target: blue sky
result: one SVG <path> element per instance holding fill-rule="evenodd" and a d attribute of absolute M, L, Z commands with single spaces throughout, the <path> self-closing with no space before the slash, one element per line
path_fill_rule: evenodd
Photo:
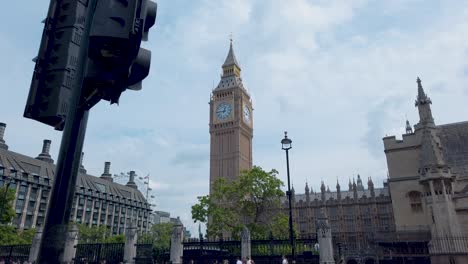
<path fill-rule="evenodd" d="M 197 227 L 190 221 L 190 208 L 198 196 L 208 193 L 209 163 L 208 103 L 211 89 L 219 80 L 221 68 L 229 47 L 229 34 L 233 34 L 235 51 L 242 68 L 243 81 L 253 97 L 254 111 L 254 163 L 266 169 L 276 168 L 285 181 L 284 154 L 279 143 L 286 129 L 293 141 L 291 153 L 291 176 L 297 193 L 302 191 L 306 181 L 317 191 L 322 178 L 333 190 L 338 178 L 345 187 L 349 178 L 359 173 L 365 178 L 371 176 L 378 187 L 386 177 L 386 165 L 381 138 L 386 135 L 399 135 L 403 132 L 406 115 L 412 124 L 417 123 L 417 112 L 414 106 L 416 91 L 416 76 L 420 76 L 426 91 L 432 99 L 435 119 L 438 124 L 464 121 L 468 115 L 467 99 L 468 59 L 468 1 L 396 0 L 391 1 L 341 0 L 292 0 L 288 1 L 218 0 L 160 0 L 157 21 L 145 46 L 153 51 L 151 72 L 140 92 L 128 91 L 123 94 L 119 106 L 101 102 L 91 111 L 85 145 L 84 164 L 90 174 L 101 175 L 104 161 L 111 161 L 113 174 L 133 170 L 140 175 L 150 174 L 156 197 L 157 209 L 181 216 L 184 223 L 194 232 Z M 7 123 L 6 140 L 11 150 L 34 156 L 40 152 L 42 139 L 52 139 L 52 155 L 56 160 L 61 134 L 42 124 L 22 117 L 33 69 L 32 58 L 36 56 L 43 26 L 40 22 L 47 13 L 48 0 L 11 1 L 0 12 L 0 94 L 2 99 L 0 121 Z"/>

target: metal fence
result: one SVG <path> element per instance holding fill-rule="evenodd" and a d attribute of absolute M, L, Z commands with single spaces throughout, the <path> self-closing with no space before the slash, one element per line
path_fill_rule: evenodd
<path fill-rule="evenodd" d="M 459 253 L 468 254 L 468 237 L 465 237 L 460 236 L 456 237 L 438 237 L 432 238 L 430 242 L 428 244 L 429 252 L 432 254 L 436 254 L 444 252 L 445 253 Z"/>
<path fill-rule="evenodd" d="M 0 246 L 0 261 L 3 261 L 7 264 L 15 262 L 16 263 L 23 263 L 24 261 L 28 261 L 31 245 L 9 245 L 7 246 Z"/>
<path fill-rule="evenodd" d="M 76 248 L 76 252 L 74 260 L 77 264 L 85 263 L 92 264 L 100 264 L 104 259 L 106 264 L 117 264 L 123 262 L 124 248 L 124 243 L 109 243 L 105 244 L 99 243 L 93 244 L 78 244 Z"/>
<path fill-rule="evenodd" d="M 136 251 L 135 264 L 153 264 L 153 245 L 151 244 L 136 244 Z"/>
<path fill-rule="evenodd" d="M 236 259 L 241 257 L 241 240 L 223 240 L 189 239 L 184 242 L 183 264 L 203 264 L 222 263 L 226 261 L 230 263 L 235 263 Z M 290 257 L 291 249 L 290 241 L 286 239 L 275 239 L 271 237 L 267 239 L 251 240 L 251 256 L 256 264 L 262 264 L 281 263 L 283 255 Z M 296 240 L 296 264 L 307 263 L 318 263 L 319 259 L 318 254 L 314 249 L 317 242 L 316 238 L 302 238 Z"/>

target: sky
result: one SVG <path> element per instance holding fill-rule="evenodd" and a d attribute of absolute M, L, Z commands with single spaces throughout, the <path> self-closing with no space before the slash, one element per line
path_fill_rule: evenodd
<path fill-rule="evenodd" d="M 417 91 L 416 77 L 420 76 L 427 94 L 431 97 L 433 114 L 437 124 L 465 121 L 468 115 L 468 33 L 468 0 L 391 0 L 387 1 L 355 0 L 159 0 L 157 20 L 144 47 L 153 51 L 150 75 L 144 80 L 142 91 L 125 91 L 118 106 L 102 101 L 91 110 L 84 148 L 84 165 L 88 173 L 99 176 L 103 171 L 104 161 L 112 161 L 111 172 L 117 174 L 134 170 L 140 176 L 150 175 L 150 184 L 154 191 L 156 209 L 170 212 L 172 216 L 180 216 L 184 224 L 196 235 L 198 225 L 191 220 L 190 209 L 197 197 L 208 193 L 209 175 L 209 102 L 211 90 L 220 81 L 221 67 L 228 52 L 230 36 L 232 32 L 234 49 L 242 70 L 243 83 L 252 96 L 254 111 L 253 163 L 267 170 L 277 169 L 282 180 L 286 182 L 285 155 L 280 143 L 286 129 L 293 142 L 290 152 L 291 177 L 296 193 L 302 193 L 306 182 L 317 191 L 322 180 L 334 191 L 337 179 L 344 186 L 359 173 L 365 180 L 371 176 L 376 186 L 383 186 L 387 173 L 382 137 L 393 134 L 401 138 L 406 118 L 414 125 L 419 119 L 414 104 Z M 49 1 L 44 0 L 24 1 L 9 1 L 0 11 L 0 121 L 7 124 L 5 139 L 11 150 L 35 157 L 40 153 L 43 139 L 52 139 L 51 155 L 56 161 L 61 134 L 50 127 L 22 117 L 34 66 L 32 60 L 37 54 Z"/>

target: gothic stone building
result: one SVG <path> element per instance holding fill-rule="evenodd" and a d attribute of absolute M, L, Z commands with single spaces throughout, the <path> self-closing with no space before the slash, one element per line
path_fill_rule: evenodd
<path fill-rule="evenodd" d="M 419 121 L 414 127 L 414 132 L 408 121 L 406 131 L 401 140 L 397 140 L 394 135 L 383 139 L 389 174 L 389 186 L 392 202 L 397 234 L 407 229 L 416 234 L 422 225 L 430 233 L 429 249 L 432 263 L 468 263 L 468 241 L 466 237 L 468 233 L 468 122 L 464 122 L 441 125 L 436 125 L 431 110 L 432 101 L 425 92 L 420 79 L 417 78 L 418 92 L 415 104 L 419 113 Z"/>
<path fill-rule="evenodd" d="M 406 121 L 406 132 L 399 141 L 394 135 L 383 138 L 389 174 L 388 179 L 383 188 L 375 188 L 371 179 L 368 180 L 368 188 L 364 189 L 359 175 L 356 183 L 349 183 L 348 191 L 343 192 L 337 182 L 336 192 L 332 192 L 322 183 L 320 193 L 311 192 L 306 184 L 305 194 L 294 195 L 294 222 L 299 235 L 306 235 L 315 231 L 315 223 L 322 207 L 328 217 L 335 244 L 345 245 L 334 249 L 340 251 L 347 263 L 373 263 L 378 260 L 383 263 L 468 263 L 468 122 L 464 122 L 442 125 L 435 125 L 430 106 L 431 101 L 424 90 L 418 77 L 418 92 L 415 104 L 418 109 L 420 121 L 413 127 Z M 286 200 L 283 208 L 287 208 Z"/>
<path fill-rule="evenodd" d="M 92 226 L 107 226 L 113 234 L 122 234 L 127 226 L 133 222 L 141 232 L 148 228 L 148 216 L 151 211 L 150 206 L 134 182 L 135 173 L 131 171 L 129 182 L 125 185 L 115 183 L 110 172 L 110 162 L 106 162 L 104 172 L 99 178 L 88 174 L 82 165 L 77 180 L 77 185 L 72 210 L 71 221 Z M 43 226 L 48 208 L 48 202 L 53 184 L 55 168 L 54 162 L 49 153 L 51 140 L 44 140 L 42 151 L 38 157 L 34 158 L 11 151 L 3 138 L 6 126 L 4 123 L 0 123 L 0 186 L 6 185 L 15 191 L 16 198 L 13 204 L 16 216 L 11 224 L 20 229 L 28 229 Z"/>
<path fill-rule="evenodd" d="M 221 177 L 230 180 L 234 179 L 240 175 L 241 170 L 252 169 L 252 148 L 253 128 L 252 103 L 248 92 L 242 82 L 241 73 L 241 69 L 234 53 L 231 39 L 230 49 L 222 67 L 223 73 L 220 81 L 218 85 L 212 92 L 210 103 L 210 121 L 209 125 L 210 129 L 210 191 L 214 181 Z"/>
<path fill-rule="evenodd" d="M 389 189 L 386 183 L 383 188 L 375 188 L 371 178 L 368 179 L 367 186 L 367 190 L 363 184 L 360 175 L 357 175 L 357 180 L 350 181 L 347 190 L 342 190 L 340 185 L 337 181 L 336 187 L 336 191 L 332 192 L 322 181 L 320 192 L 316 193 L 306 185 L 304 194 L 297 194 L 293 195 L 293 215 L 294 225 L 299 237 L 311 237 L 315 235 L 317 227 L 317 220 L 324 214 L 327 216 L 329 225 L 332 231 L 333 242 L 336 255 L 343 255 L 348 260 L 362 261 L 362 263 L 373 263 L 379 259 L 377 245 L 373 242 L 383 237 L 391 236 L 395 231 L 395 226 L 393 216 L 392 202 Z M 286 211 L 288 207 L 287 199 L 284 199 L 283 207 Z"/>

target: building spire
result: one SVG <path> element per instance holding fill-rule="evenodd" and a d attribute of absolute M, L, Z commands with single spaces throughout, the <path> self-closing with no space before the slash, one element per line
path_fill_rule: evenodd
<path fill-rule="evenodd" d="M 222 66 L 223 70 L 223 74 L 224 76 L 231 75 L 235 75 L 240 76 L 240 73 L 241 69 L 238 62 L 233 49 L 233 43 L 232 36 L 231 34 L 230 41 L 230 46 L 228 54 Z"/>
<path fill-rule="evenodd" d="M 418 109 L 420 120 L 418 124 L 417 123 L 417 128 L 427 127 L 428 126 L 433 127 L 435 126 L 434 121 L 431 110 L 430 104 L 432 104 L 432 102 L 425 92 L 422 85 L 421 80 L 418 76 L 417 78 L 418 90 L 418 94 L 415 102 L 415 106 L 419 108 Z"/>
<path fill-rule="evenodd" d="M 406 134 L 412 134 L 413 132 L 413 130 L 407 118 L 406 123 Z"/>

